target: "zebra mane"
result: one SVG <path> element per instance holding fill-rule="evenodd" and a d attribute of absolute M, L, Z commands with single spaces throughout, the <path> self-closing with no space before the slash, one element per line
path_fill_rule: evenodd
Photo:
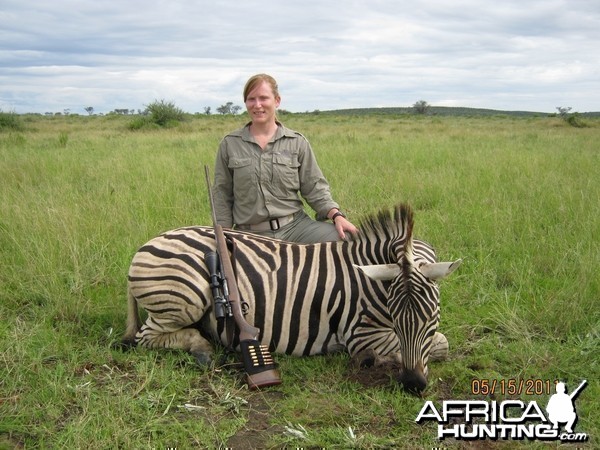
<path fill-rule="evenodd" d="M 412 290 L 411 274 L 413 269 L 414 258 L 413 253 L 413 243 L 412 236 L 414 221 L 412 210 L 408 206 L 408 211 L 404 216 L 403 222 L 406 229 L 406 238 L 402 249 L 400 261 L 403 274 L 404 288 L 405 293 L 410 293 Z"/>
<path fill-rule="evenodd" d="M 412 291 L 411 275 L 413 270 L 414 261 L 413 250 L 413 236 L 414 216 L 412 208 L 407 204 L 400 204 L 396 206 L 391 214 L 389 210 L 381 210 L 377 214 L 367 217 L 361 224 L 361 234 L 366 239 L 376 239 L 389 242 L 391 245 L 389 248 L 391 259 L 397 262 L 400 266 L 403 276 L 404 283 L 402 288 L 404 292 L 409 293 Z"/>
<path fill-rule="evenodd" d="M 386 242 L 390 244 L 388 248 L 390 260 L 395 261 L 399 264 L 403 273 L 404 280 L 410 280 L 410 276 L 413 269 L 413 244 L 412 237 L 414 221 L 413 209 L 407 204 L 398 204 L 390 214 L 390 210 L 381 210 L 377 214 L 369 216 L 360 223 L 361 232 L 358 239 L 363 239 L 367 241 L 375 240 L 381 243 Z M 403 288 L 411 290 L 410 281 Z"/>
<path fill-rule="evenodd" d="M 412 241 L 412 233 L 414 221 L 412 208 L 407 204 L 399 204 L 394 209 L 390 215 L 390 210 L 382 209 L 377 213 L 369 216 L 361 221 L 360 226 L 362 234 L 366 237 L 377 237 L 381 239 L 394 240 L 398 239 L 403 243 Z"/>

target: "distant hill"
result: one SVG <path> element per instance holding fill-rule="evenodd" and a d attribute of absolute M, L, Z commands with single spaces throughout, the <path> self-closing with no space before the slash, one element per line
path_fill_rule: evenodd
<path fill-rule="evenodd" d="M 507 116 L 534 117 L 556 116 L 558 113 L 531 112 L 529 111 L 508 111 L 478 108 L 456 107 L 448 107 L 430 106 L 426 115 L 455 116 L 498 116 L 502 115 Z M 410 107 L 383 107 L 381 108 L 358 108 L 320 111 L 321 114 L 361 115 L 370 115 L 374 114 L 389 115 L 415 114 L 414 108 Z M 587 112 L 578 114 L 585 117 L 600 117 L 600 112 Z"/>

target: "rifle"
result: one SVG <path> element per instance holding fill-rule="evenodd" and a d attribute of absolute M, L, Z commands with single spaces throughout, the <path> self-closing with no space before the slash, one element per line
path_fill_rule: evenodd
<path fill-rule="evenodd" d="M 246 322 L 242 308 L 242 304 L 226 240 L 222 226 L 217 223 L 213 197 L 210 181 L 209 168 L 205 164 L 205 174 L 210 202 L 214 230 L 217 247 L 217 252 L 210 252 L 206 254 L 207 265 L 211 274 L 211 286 L 215 302 L 215 314 L 218 319 L 232 314 L 239 331 L 240 349 L 249 388 L 254 389 L 280 384 L 281 380 L 274 361 L 266 345 L 261 345 L 258 339 L 261 330 Z M 217 260 L 221 272 L 220 276 L 216 275 Z"/>

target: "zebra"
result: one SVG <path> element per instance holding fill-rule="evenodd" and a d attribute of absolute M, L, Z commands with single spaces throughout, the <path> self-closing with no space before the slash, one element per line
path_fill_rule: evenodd
<path fill-rule="evenodd" d="M 400 204 L 392 210 L 382 210 L 363 221 L 358 235 L 350 240 L 312 244 L 297 244 L 226 229 L 226 237 L 235 241 L 237 249 L 235 262 L 237 282 L 241 297 L 247 304 L 246 321 L 261 330 L 260 340 L 271 352 L 299 356 L 305 356 L 347 351 L 353 363 L 361 366 L 378 365 L 393 361 L 398 364 L 400 381 L 407 390 L 419 392 L 426 388 L 429 358 L 443 359 L 448 354 L 448 344 L 443 334 L 437 332 L 440 317 L 438 281 L 453 272 L 463 260 L 438 264 L 432 245 L 413 237 L 413 210 L 408 204 Z M 189 226 L 166 232 L 144 244 L 133 257 L 128 276 L 128 318 L 123 343 L 151 348 L 174 348 L 189 351 L 201 365 L 210 363 L 213 351 L 212 343 L 226 343 L 227 333 L 222 320 L 217 320 L 214 313 L 208 272 L 203 256 L 216 248 L 213 227 Z M 138 306 L 147 311 L 145 323 L 140 322 Z"/>

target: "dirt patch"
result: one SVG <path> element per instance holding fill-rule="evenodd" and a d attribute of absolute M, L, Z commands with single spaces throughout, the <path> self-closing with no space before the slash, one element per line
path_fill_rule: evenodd
<path fill-rule="evenodd" d="M 227 441 L 227 447 L 234 449 L 267 449 L 270 436 L 284 433 L 284 427 L 270 424 L 270 419 L 273 413 L 271 405 L 279 401 L 283 398 L 283 394 L 275 390 L 265 390 L 252 393 L 247 399 L 249 408 L 248 421 L 245 427 L 239 431 Z"/>
<path fill-rule="evenodd" d="M 437 397 L 439 401 L 449 400 L 453 400 L 455 396 L 453 393 L 452 388 L 455 384 L 455 380 L 442 380 L 438 380 L 436 389 L 437 391 Z"/>
<path fill-rule="evenodd" d="M 400 366 L 392 363 L 387 363 L 379 366 L 363 367 L 360 368 L 350 365 L 347 376 L 350 380 L 358 383 L 365 387 L 380 387 L 396 385 L 400 382 L 398 381 Z"/>
<path fill-rule="evenodd" d="M 2 432 L 4 433 L 0 433 L 0 449 L 12 449 L 17 450 L 26 448 L 24 443 L 18 436 L 11 433 L 6 433 Z"/>

